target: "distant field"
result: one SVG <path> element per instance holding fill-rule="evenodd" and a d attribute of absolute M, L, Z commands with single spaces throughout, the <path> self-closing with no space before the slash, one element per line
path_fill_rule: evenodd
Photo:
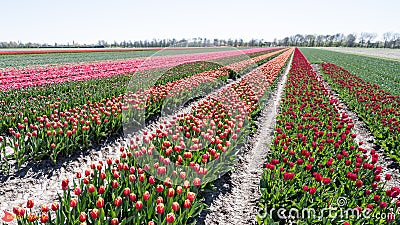
<path fill-rule="evenodd" d="M 121 49 L 100 49 L 104 51 L 97 49 L 39 49 L 29 50 L 28 54 L 20 54 L 19 52 L 28 51 L 25 49 L 18 50 L 14 49 L 0 49 L 0 68 L 11 67 L 21 67 L 39 65 L 49 65 L 84 62 L 125 59 L 151 56 L 155 54 L 158 56 L 167 55 L 186 54 L 190 54 L 208 52 L 226 51 L 233 50 L 233 48 L 179 48 L 171 48 L 159 49 L 151 48 L 148 50 L 138 49 L 136 52 L 131 49 L 121 51 Z M 51 54 L 42 54 L 43 51 L 47 52 L 52 50 Z M 9 52 L 19 53 L 17 54 L 9 54 Z M 33 54 L 36 50 L 39 54 Z M 56 52 L 61 50 L 63 52 Z"/>
<path fill-rule="evenodd" d="M 326 48 L 320 48 L 323 49 L 342 52 L 358 54 L 365 55 L 380 57 L 391 59 L 393 59 L 400 60 L 400 49 L 392 49 L 372 48 L 352 48 L 334 47 L 330 47 Z"/>
<path fill-rule="evenodd" d="M 398 76 L 400 73 L 400 62 L 398 61 L 366 56 L 360 55 L 343 53 L 335 51 L 324 50 L 313 48 L 300 48 L 303 53 L 311 63 L 317 63 L 328 62 L 333 63 L 344 68 L 353 74 L 355 74 L 363 79 L 368 82 L 380 85 L 384 89 L 396 95 L 400 95 L 400 77 Z"/>
<path fill-rule="evenodd" d="M 6 49 L 0 49 L 0 54 L 42 54 L 63 53 L 68 53 L 99 52 L 116 52 L 137 51 L 143 51 L 156 50 L 160 50 L 163 48 L 8 48 Z"/>

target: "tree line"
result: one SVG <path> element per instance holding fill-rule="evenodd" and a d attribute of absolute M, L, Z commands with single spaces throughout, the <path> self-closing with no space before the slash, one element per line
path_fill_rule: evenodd
<path fill-rule="evenodd" d="M 308 35 L 297 34 L 292 36 L 286 37 L 280 40 L 274 40 L 278 46 L 291 46 L 314 47 L 356 47 L 379 48 L 400 48 L 400 33 L 386 32 L 383 35 L 383 41 L 375 40 L 378 36 L 376 33 L 362 32 L 358 37 L 357 34 L 350 34 L 346 35 L 339 33 L 332 35 L 318 35 L 306 34 Z"/>
<path fill-rule="evenodd" d="M 263 39 L 252 39 L 248 41 L 244 41 L 243 39 L 210 39 L 198 37 L 199 38 L 183 39 L 161 39 L 115 42 L 109 43 L 103 40 L 99 40 L 96 44 L 80 44 L 73 41 L 72 43 L 63 44 L 53 43 L 55 44 L 25 43 L 12 41 L 8 42 L 0 42 L 0 48 L 77 48 L 75 47 L 90 48 L 119 47 L 124 48 L 140 48 L 163 47 L 218 47 L 222 46 L 243 47 L 261 47 L 284 46 L 318 47 L 356 47 L 379 48 L 400 48 L 400 33 L 388 32 L 384 33 L 381 40 L 375 40 L 379 36 L 375 33 L 363 32 L 359 35 L 355 34 L 346 34 L 339 33 L 331 35 L 302 34 L 298 34 L 279 39 L 276 38 L 272 41 L 266 41 Z"/>

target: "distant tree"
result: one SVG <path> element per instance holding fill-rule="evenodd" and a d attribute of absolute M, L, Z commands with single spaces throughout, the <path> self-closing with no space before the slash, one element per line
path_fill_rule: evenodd
<path fill-rule="evenodd" d="M 336 35 L 335 33 L 334 39 L 334 43 L 332 44 L 336 47 L 342 46 L 345 44 L 343 43 L 345 38 L 344 36 L 345 35 L 341 33 L 337 33 Z"/>
<path fill-rule="evenodd" d="M 346 37 L 346 46 L 349 47 L 354 47 L 355 45 L 356 40 L 357 38 L 355 34 L 348 34 Z"/>
<path fill-rule="evenodd" d="M 315 37 L 314 35 L 308 34 L 309 35 L 305 35 L 304 38 L 305 46 L 310 47 L 312 47 L 314 45 Z"/>
<path fill-rule="evenodd" d="M 318 35 L 316 38 L 316 42 L 317 42 L 316 46 L 319 47 L 323 46 L 324 40 L 325 40 L 325 36 L 323 35 Z"/>
<path fill-rule="evenodd" d="M 230 46 L 234 46 L 234 44 L 233 40 L 229 38 L 227 42 L 227 45 Z"/>
<path fill-rule="evenodd" d="M 384 48 L 387 48 L 389 45 L 389 41 L 390 41 L 392 36 L 392 32 L 386 32 L 383 34 L 384 44 Z"/>
<path fill-rule="evenodd" d="M 104 40 L 99 40 L 97 45 L 100 46 L 104 46 L 104 48 L 107 44 L 108 45 L 106 41 Z"/>
<path fill-rule="evenodd" d="M 242 47 L 244 43 L 243 40 L 244 39 L 239 39 L 238 44 L 238 46 Z"/>
<path fill-rule="evenodd" d="M 365 33 L 367 44 L 366 48 L 367 47 L 370 47 L 371 43 L 371 41 L 375 39 L 377 36 L 377 34 L 376 33 L 372 33 L 366 32 L 368 33 Z"/>
<path fill-rule="evenodd" d="M 326 46 L 328 47 L 332 47 L 333 46 L 333 42 L 335 38 L 335 35 L 326 35 Z"/>
<path fill-rule="evenodd" d="M 400 46 L 400 33 L 393 33 L 391 39 L 392 47 L 395 48 L 399 48 Z"/>
<path fill-rule="evenodd" d="M 214 39 L 213 42 L 214 47 L 215 46 L 219 46 L 219 40 L 218 39 Z"/>
<path fill-rule="evenodd" d="M 277 42 L 277 38 L 274 38 L 273 42 L 272 43 L 271 42 L 272 46 L 276 46 L 278 43 Z"/>
<path fill-rule="evenodd" d="M 362 32 L 360 35 L 360 47 L 364 47 L 365 40 L 367 39 L 367 35 L 368 35 L 366 32 Z"/>

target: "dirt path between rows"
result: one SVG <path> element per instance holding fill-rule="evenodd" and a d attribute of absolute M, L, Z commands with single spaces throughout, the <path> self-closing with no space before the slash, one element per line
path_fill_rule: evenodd
<path fill-rule="evenodd" d="M 256 121 L 258 129 L 256 133 L 251 136 L 239 157 L 239 163 L 234 170 L 226 174 L 214 182 L 216 190 L 205 195 L 205 203 L 210 205 L 209 210 L 203 211 L 201 215 L 197 218 L 197 225 L 220 224 L 238 225 L 241 224 L 246 225 L 257 224 L 255 219 L 259 209 L 258 205 L 258 201 L 261 196 L 259 189 L 259 184 L 262 174 L 262 168 L 265 162 L 269 150 L 269 146 L 272 139 L 280 102 L 286 82 L 292 59 L 291 57 L 284 72 L 280 78 L 276 87 L 269 97 L 265 107 Z"/>
<path fill-rule="evenodd" d="M 392 179 L 386 183 L 388 189 L 394 186 L 400 186 L 400 167 L 399 163 L 395 160 L 387 156 L 382 148 L 378 145 L 374 144 L 375 138 L 368 129 L 366 124 L 352 111 L 350 109 L 339 97 L 338 93 L 332 90 L 330 86 L 322 77 L 320 73 L 320 64 L 313 64 L 312 66 L 319 76 L 323 83 L 325 87 L 329 91 L 331 95 L 335 96 L 338 101 L 340 107 L 339 112 L 341 113 L 345 113 L 353 120 L 354 126 L 353 131 L 358 135 L 355 139 L 355 143 L 363 142 L 363 144 L 359 146 L 368 150 L 376 150 L 376 153 L 379 154 L 379 159 L 377 165 L 382 166 L 383 174 L 388 173 L 392 174 Z"/>

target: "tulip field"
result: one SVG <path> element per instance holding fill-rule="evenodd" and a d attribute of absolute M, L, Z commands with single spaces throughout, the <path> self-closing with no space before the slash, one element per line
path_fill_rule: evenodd
<path fill-rule="evenodd" d="M 237 199 L 238 204 L 250 204 L 260 212 L 243 219 L 243 224 L 399 224 L 400 191 L 399 178 L 400 166 L 389 167 L 384 163 L 390 160 L 400 164 L 400 98 L 398 94 L 398 70 L 400 62 L 307 48 L 251 48 L 239 50 L 223 49 L 196 49 L 192 51 L 172 48 L 157 55 L 157 49 L 135 51 L 95 51 L 26 53 L 8 52 L 0 56 L 8 60 L 0 64 L 0 207 L 4 216 L 0 222 L 4 224 L 100 225 L 107 224 L 115 225 L 208 224 L 206 217 L 214 215 L 213 210 L 222 211 L 230 217 L 241 216 L 234 208 L 214 208 L 207 195 L 219 195 L 221 185 L 235 185 L 228 182 L 226 176 L 240 176 L 249 172 L 237 169 L 239 164 L 243 165 L 243 156 L 260 147 L 252 142 L 260 132 L 266 117 L 273 117 L 270 143 L 262 142 L 268 148 L 259 159 L 263 165 L 252 179 L 257 183 L 260 198 L 244 203 Z M 48 175 L 49 197 L 35 195 L 35 184 L 21 187 L 14 185 L 27 179 L 25 171 L 36 171 L 32 165 L 47 162 L 57 170 L 69 170 L 65 165 L 78 159 L 82 152 L 90 156 L 100 145 L 115 148 L 116 155 L 103 155 L 93 162 L 81 161 L 68 178 Z M 355 121 L 364 124 L 376 148 L 372 149 L 361 140 Z M 293 213 L 291 209 L 313 209 L 318 216 L 303 216 Z M 277 99 L 279 111 L 267 114 L 271 98 Z M 121 137 L 125 142 L 112 144 L 112 137 Z M 279 84 L 283 89 L 282 94 L 277 94 Z M 284 213 L 276 214 L 277 209 L 284 209 Z M 328 209 L 336 209 L 334 217 Z M 358 117 L 349 116 L 349 110 Z M 230 224 L 220 220 L 217 224 Z M 46 180 L 44 173 L 40 178 Z"/>
<path fill-rule="evenodd" d="M 339 113 L 339 107 L 337 98 L 331 95 L 309 63 L 300 51 L 296 50 L 281 107 L 281 111 L 277 119 L 275 138 L 271 147 L 272 151 L 261 181 L 262 202 L 271 207 L 283 207 L 288 208 L 314 205 L 314 209 L 328 208 L 332 205 L 336 208 L 340 198 L 345 198 L 349 200 L 347 207 L 358 210 L 360 214 L 368 208 L 373 213 L 386 213 L 387 219 L 347 218 L 335 217 L 331 219 L 324 214 L 318 224 L 351 224 L 346 218 L 358 222 L 353 224 L 382 224 L 394 220 L 393 214 L 400 205 L 400 201 L 396 200 L 400 193 L 400 189 L 396 187 L 385 189 L 385 180 L 391 180 L 391 174 L 382 174 L 382 167 L 376 164 L 380 155 L 374 150 L 363 148 L 353 140 L 357 135 L 353 129 L 353 123 L 346 113 Z M 342 86 L 347 85 L 351 88 L 353 82 L 362 81 L 359 77 L 356 81 L 354 76 L 348 81 L 338 78 L 343 72 L 336 66 L 332 64 L 323 64 L 323 71 L 329 71 L 325 78 L 337 79 L 339 93 L 348 91 Z M 312 224 L 316 223 L 314 218 L 308 218 L 301 224 Z M 265 224 L 273 223 L 274 218 L 266 217 Z M 350 104 L 357 98 L 353 96 L 353 101 L 349 99 Z M 354 103 L 360 106 L 364 103 Z M 352 87 L 351 91 L 358 90 Z M 393 146 L 388 146 L 394 151 Z M 365 93 L 370 93 L 364 89 Z"/>
<path fill-rule="evenodd" d="M 162 65 L 176 64 L 180 60 L 186 62 L 170 71 L 165 72 L 162 77 L 152 77 L 153 73 L 135 74 L 136 78 L 129 75 L 137 70 L 137 65 L 144 60 L 139 60 L 129 63 L 124 61 L 116 62 L 94 63 L 89 65 L 69 66 L 9 71 L 3 72 L 2 77 L 8 80 L 1 84 L 5 90 L 2 94 L 1 112 L 2 116 L 1 132 L 11 133 L 1 147 L 3 166 L 7 166 L 9 158 L 17 160 L 19 166 L 28 160 L 36 160 L 47 157 L 55 161 L 59 154 L 71 154 L 74 150 L 88 146 L 111 134 L 120 132 L 122 128 L 122 121 L 123 111 L 133 115 L 128 118 L 142 120 L 161 110 L 165 100 L 173 97 L 177 101 L 181 95 L 188 95 L 190 91 L 209 90 L 229 78 L 234 78 L 236 74 L 244 71 L 255 62 L 261 63 L 277 53 L 267 51 L 268 53 L 239 61 L 230 55 L 239 54 L 235 52 L 196 55 L 203 60 L 223 56 L 224 63 L 228 65 L 219 69 L 216 63 L 196 62 L 191 63 L 193 56 L 179 56 L 170 58 L 162 57 L 157 58 L 153 61 L 167 60 Z M 162 64 L 155 64 L 151 61 L 145 61 L 139 69 L 149 69 L 148 64 L 155 65 L 156 69 Z M 137 83 L 126 92 L 128 82 L 133 79 L 140 79 L 142 83 Z M 6 145 L 13 146 L 13 153 L 6 153 Z M 82 68 L 92 68 L 89 76 Z M 78 70 L 82 75 L 70 76 L 58 74 L 76 74 Z M 109 91 L 105 92 L 99 87 L 109 86 Z M 42 78 L 36 78 L 38 73 L 42 73 L 46 70 Z M 144 117 L 134 116 L 142 112 L 146 113 Z M 150 88 L 148 84 L 156 84 Z M 14 76 L 10 73 L 20 73 Z M 29 78 L 35 76 L 35 81 Z M 187 89 L 180 89 L 186 85 Z M 134 121 L 139 123 L 144 121 Z"/>

